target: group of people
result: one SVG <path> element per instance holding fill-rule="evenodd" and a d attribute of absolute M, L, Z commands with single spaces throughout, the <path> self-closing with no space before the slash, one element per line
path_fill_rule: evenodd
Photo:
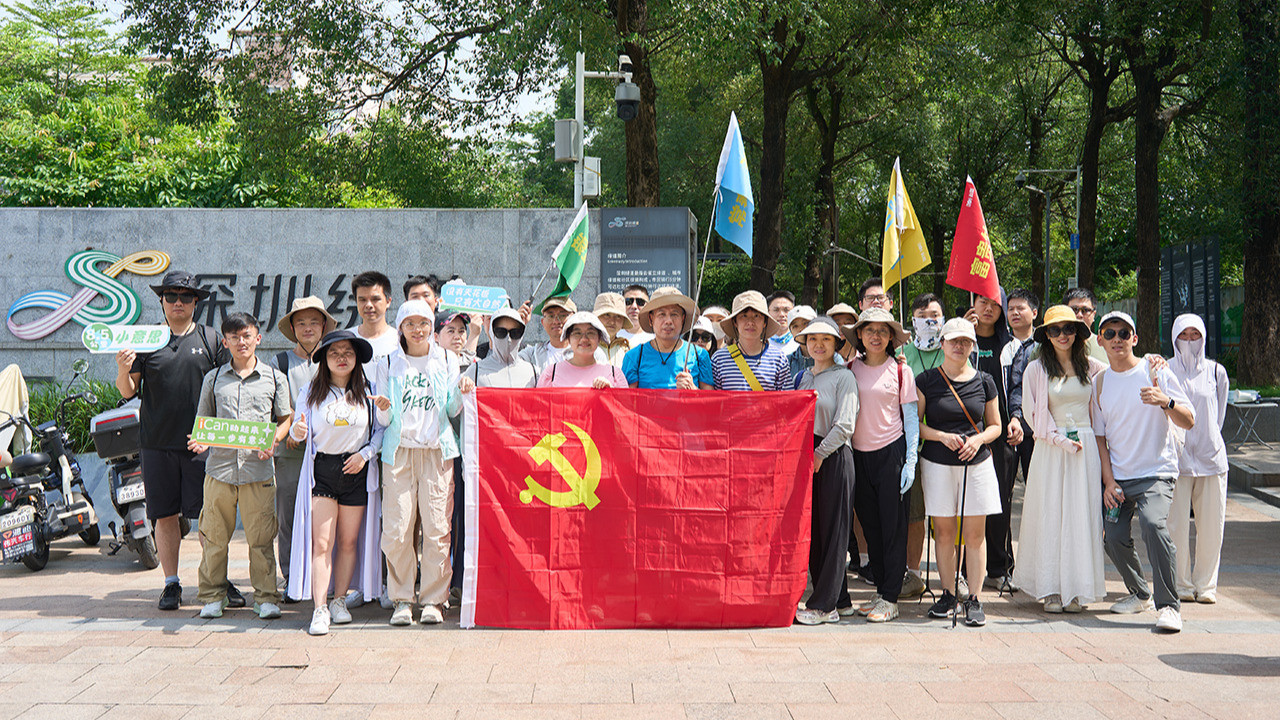
<path fill-rule="evenodd" d="M 911 301 L 911 333 L 893 318 L 891 297 L 874 277 L 860 287 L 857 309 L 841 302 L 821 316 L 786 293 L 742 292 L 729 307 L 704 308 L 674 287 L 600 293 L 589 312 L 562 296 L 478 317 L 440 307 L 440 279 L 413 275 L 402 285 L 403 301 L 388 324 L 393 285 L 381 272 L 364 272 L 351 280 L 361 324 L 343 331 L 318 297 L 298 298 L 276 328 L 294 346 L 260 363 L 261 327 L 249 313 L 228 314 L 219 332 L 194 323 L 195 304 L 206 295 L 189 272 L 173 271 L 155 289 L 172 339 L 154 353 L 119 352 L 116 383 L 124 397 L 141 396 L 142 471 L 165 584 L 158 606 L 172 611 L 182 604 L 177 564 L 182 517 L 199 518 L 201 617 L 217 617 L 246 599 L 227 579 L 228 544 L 239 513 L 247 540 L 255 612 L 264 619 L 280 616 L 280 603 L 313 600 L 312 635 L 351 621 L 350 607 L 377 597 L 397 624 L 438 623 L 461 584 L 463 474 L 459 457 L 461 397 L 479 387 L 560 387 L 751 391 L 815 391 L 811 562 L 812 594 L 795 615 L 800 624 L 832 622 L 856 613 L 875 623 L 897 618 L 899 598 L 921 596 L 930 519 L 942 592 L 928 614 L 985 624 L 978 589 L 1027 590 L 1050 612 L 1076 612 L 1104 597 L 1102 549 L 1111 557 L 1131 594 L 1111 608 L 1120 613 L 1159 609 L 1158 627 L 1177 631 L 1179 600 L 1214 601 L 1227 464 L 1219 430 L 1225 409 L 1226 372 L 1203 356 L 1204 323 L 1189 315 L 1177 319 L 1174 360 L 1133 355 L 1137 328 L 1125 313 L 1107 313 L 1093 336 L 1094 298 L 1076 288 L 1036 326 L 1040 303 L 1029 291 L 1013 291 L 1003 303 L 983 297 L 948 321 L 940 298 L 927 292 Z M 273 423 L 274 441 L 262 451 L 204 446 L 188 435 L 197 415 Z M 1028 482 L 1016 564 L 1010 522 L 1014 477 L 1020 468 Z M 1154 597 L 1135 553 L 1129 525 L 1137 514 L 1155 578 Z M 871 600 L 854 608 L 848 591 L 846 566 L 877 588 Z M 1193 571 L 1186 530 L 1194 506 L 1198 544 Z M 548 339 L 524 345 L 535 312 Z"/>

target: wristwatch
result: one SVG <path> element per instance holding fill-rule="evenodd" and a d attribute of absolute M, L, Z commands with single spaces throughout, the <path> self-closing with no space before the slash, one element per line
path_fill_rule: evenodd
<path fill-rule="evenodd" d="M 1174 399 L 1170 398 L 1168 403 L 1167 406 L 1168 409 L 1174 409 L 1176 404 Z"/>

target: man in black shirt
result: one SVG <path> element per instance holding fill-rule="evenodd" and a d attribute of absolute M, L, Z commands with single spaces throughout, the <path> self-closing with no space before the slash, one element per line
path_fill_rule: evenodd
<path fill-rule="evenodd" d="M 178 576 L 178 560 L 181 537 L 180 515 L 191 519 L 198 518 L 203 502 L 204 462 L 187 449 L 188 435 L 193 427 L 203 378 L 208 371 L 226 362 L 228 356 L 215 329 L 194 323 L 195 304 L 210 294 L 196 283 L 194 276 L 184 271 L 167 272 L 161 284 L 151 287 L 161 299 L 164 316 L 172 334 L 168 345 L 153 352 L 140 354 L 125 349 L 116 354 L 117 370 L 116 386 L 125 398 L 141 395 L 140 422 L 141 467 L 146 494 L 147 515 L 153 523 L 157 554 L 166 578 L 158 608 L 173 611 L 181 604 L 181 588 Z M 230 585 L 227 593 L 233 604 L 243 606 L 244 598 Z"/>
<path fill-rule="evenodd" d="M 1012 592 L 1017 589 L 1012 580 L 1014 556 L 1012 551 L 1011 514 L 1012 495 L 1017 459 L 1016 453 L 1010 446 L 1021 442 L 1021 424 L 1015 423 L 1008 434 L 1004 433 L 989 446 L 999 486 L 1002 509 L 1001 514 L 988 516 L 986 524 L 987 563 L 987 586 L 1005 592 Z M 1012 338 L 1001 303 L 986 297 L 978 296 L 966 317 L 975 325 L 977 341 L 972 362 L 975 368 L 990 375 L 995 381 L 1002 427 L 1009 427 L 1009 407 L 1004 374 L 1000 360 L 1002 351 Z"/>

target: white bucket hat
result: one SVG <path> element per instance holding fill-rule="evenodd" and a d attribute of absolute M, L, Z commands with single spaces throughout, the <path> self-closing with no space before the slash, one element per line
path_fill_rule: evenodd
<path fill-rule="evenodd" d="M 574 325 L 585 324 L 589 325 L 597 330 L 602 341 L 606 340 L 609 336 L 607 331 L 600 319 L 593 312 L 579 311 L 571 315 L 566 319 L 561 332 L 561 341 L 567 341 Z"/>

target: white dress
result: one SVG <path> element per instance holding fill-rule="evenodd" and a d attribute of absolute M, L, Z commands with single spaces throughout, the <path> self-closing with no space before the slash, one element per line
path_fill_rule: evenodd
<path fill-rule="evenodd" d="M 1066 435 L 1071 420 L 1076 425 L 1083 448 L 1075 453 L 1037 435 L 1027 479 L 1013 580 L 1027 593 L 1038 599 L 1058 594 L 1064 604 L 1075 598 L 1083 604 L 1100 600 L 1105 596 L 1101 471 L 1097 445 L 1091 429 L 1089 409 L 1092 386 L 1081 383 L 1074 375 L 1067 378 L 1048 378 L 1048 407 L 1057 432 Z M 1035 398 L 1027 397 L 1025 405 L 1031 405 Z"/>

